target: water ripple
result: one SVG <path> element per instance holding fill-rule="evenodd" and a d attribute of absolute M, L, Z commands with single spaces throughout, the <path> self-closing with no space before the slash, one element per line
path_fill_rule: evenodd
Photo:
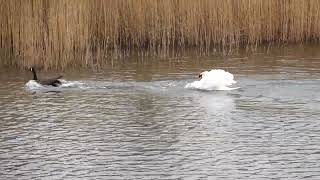
<path fill-rule="evenodd" d="M 193 80 L 190 72 L 186 72 L 181 79 L 163 79 L 148 81 L 137 81 L 133 80 L 123 81 L 105 79 L 93 80 L 69 81 L 67 86 L 61 88 L 61 93 L 45 92 L 30 93 L 24 90 L 22 79 L 6 81 L 0 91 L 0 179 L 233 179 L 320 179 L 320 170 L 318 164 L 320 159 L 319 112 L 319 81 L 302 74 L 296 79 L 286 79 L 287 75 L 270 74 L 267 65 L 264 73 L 253 75 L 236 74 L 241 89 L 227 92 L 207 92 L 185 89 L 184 85 Z M 131 72 L 124 73 L 126 77 L 136 75 Z M 164 75 L 158 74 L 151 77 L 164 77 Z M 183 76 L 178 71 L 175 76 Z M 114 75 L 118 78 L 123 78 L 118 74 Z"/>

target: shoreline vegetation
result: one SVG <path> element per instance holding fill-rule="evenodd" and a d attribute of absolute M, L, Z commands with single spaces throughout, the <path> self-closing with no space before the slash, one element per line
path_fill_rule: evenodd
<path fill-rule="evenodd" d="M 268 44 L 289 44 L 318 43 L 320 39 L 320 1 L 316 0 L 173 0 L 45 0 L 0 0 L 0 66 L 23 68 L 35 65 L 48 69 L 88 66 L 103 64 L 107 61 L 127 56 L 134 52 L 139 56 L 167 56 L 186 49 L 196 49 L 198 53 L 231 52 L 241 48 L 250 48 Z"/>

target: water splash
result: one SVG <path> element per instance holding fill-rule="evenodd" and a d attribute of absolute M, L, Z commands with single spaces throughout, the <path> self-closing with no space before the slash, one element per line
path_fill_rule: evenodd
<path fill-rule="evenodd" d="M 226 91 L 240 89 L 240 87 L 234 87 L 220 86 L 210 87 L 206 87 L 201 85 L 200 81 L 194 81 L 194 82 L 186 84 L 185 87 L 187 89 L 203 90 L 211 91 L 213 90 L 222 91 Z"/>
<path fill-rule="evenodd" d="M 65 88 L 82 88 L 80 89 L 86 88 L 85 83 L 80 81 L 68 81 L 61 79 L 63 80 L 59 80 L 62 82 L 61 86 L 58 87 Z"/>
<path fill-rule="evenodd" d="M 63 80 L 59 80 L 63 83 L 60 86 L 56 87 L 47 85 L 43 85 L 39 83 L 34 80 L 29 80 L 25 85 L 26 90 L 32 92 L 58 92 L 62 91 L 63 88 L 85 88 L 84 83 L 83 83 L 79 81 L 68 81 L 61 79 Z"/>
<path fill-rule="evenodd" d="M 36 80 L 31 80 L 29 81 L 25 84 L 25 85 L 26 88 L 31 89 L 40 89 L 44 87 L 45 86 L 43 86 L 35 81 Z"/>
<path fill-rule="evenodd" d="M 63 79 L 59 81 L 63 82 L 60 86 L 56 87 L 39 84 L 39 83 L 33 80 L 28 81 L 25 85 L 25 90 L 32 92 L 53 92 L 70 91 L 87 90 L 85 91 L 99 92 L 104 91 L 102 92 L 119 91 L 143 91 L 160 93 L 165 92 L 170 92 L 174 93 L 179 92 L 184 89 L 192 89 L 209 90 L 213 90 L 211 89 L 205 89 L 198 85 L 199 81 L 194 81 L 196 82 L 185 84 L 188 82 L 184 80 L 182 81 L 164 81 L 142 82 L 123 82 L 101 81 L 68 81 Z M 219 87 L 219 89 L 214 89 L 215 90 L 232 90 L 238 88 L 223 87 Z"/>

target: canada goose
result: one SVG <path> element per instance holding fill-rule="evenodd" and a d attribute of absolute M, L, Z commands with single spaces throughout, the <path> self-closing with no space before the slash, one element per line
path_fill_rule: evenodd
<path fill-rule="evenodd" d="M 32 68 L 31 66 L 30 70 L 33 74 L 33 80 L 34 80 L 38 83 L 42 85 L 48 85 L 56 87 L 61 85 L 63 83 L 58 79 L 62 78 L 62 75 L 59 75 L 58 77 L 43 79 L 38 79 L 36 72 L 33 66 Z"/>

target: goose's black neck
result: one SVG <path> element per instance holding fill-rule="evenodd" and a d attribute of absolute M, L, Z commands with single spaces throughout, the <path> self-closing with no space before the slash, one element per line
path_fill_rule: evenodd
<path fill-rule="evenodd" d="M 32 69 L 33 76 L 33 80 L 38 80 L 37 75 L 34 69 Z"/>

